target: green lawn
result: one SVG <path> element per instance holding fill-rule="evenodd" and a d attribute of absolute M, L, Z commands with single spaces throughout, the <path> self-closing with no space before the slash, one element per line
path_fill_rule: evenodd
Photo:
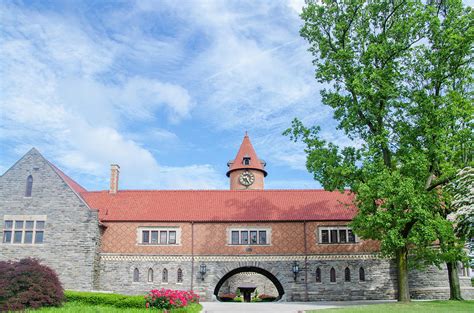
<path fill-rule="evenodd" d="M 158 313 L 162 311 L 154 310 L 148 310 L 145 308 L 141 309 L 131 308 L 118 308 L 111 306 L 101 306 L 91 305 L 74 302 L 66 302 L 63 307 L 54 308 L 52 307 L 48 308 L 44 308 L 37 310 L 30 310 L 31 313 L 35 312 L 74 313 L 80 312 L 83 313 L 106 313 L 119 312 L 142 313 L 151 313 L 149 312 Z M 175 313 L 197 313 L 201 311 L 202 307 L 200 304 L 191 304 L 185 308 L 187 309 L 179 309 L 169 311 Z"/>
<path fill-rule="evenodd" d="M 321 313 L 346 313 L 350 312 L 385 313 L 398 313 L 405 312 L 428 313 L 474 313 L 474 301 L 421 301 L 423 302 L 415 301 L 407 304 L 397 303 L 393 303 L 361 306 L 336 309 L 329 309 L 310 311 L 306 312 Z"/>

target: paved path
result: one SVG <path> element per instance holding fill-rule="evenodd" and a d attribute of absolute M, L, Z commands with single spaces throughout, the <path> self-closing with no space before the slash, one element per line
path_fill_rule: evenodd
<path fill-rule="evenodd" d="M 360 305 L 377 304 L 391 302 L 396 302 L 394 301 L 342 301 L 340 302 L 281 302 L 259 303 L 236 303 L 214 302 L 200 302 L 203 306 L 202 313 L 280 313 L 302 313 L 307 310 L 313 310 Z"/>

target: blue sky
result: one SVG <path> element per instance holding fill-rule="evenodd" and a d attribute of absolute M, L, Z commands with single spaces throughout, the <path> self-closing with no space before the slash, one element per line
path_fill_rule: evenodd
<path fill-rule="evenodd" d="M 298 34 L 302 23 L 298 15 L 305 1 L 203 1 L 49 1 L 1 1 L 0 9 L 0 174 L 33 146 L 88 190 L 108 189 L 109 164 L 118 163 L 121 167 L 120 189 L 227 189 L 226 163 L 235 156 L 246 129 L 259 157 L 267 160 L 266 188 L 321 188 L 305 168 L 305 157 L 302 146 L 281 135 L 295 116 L 310 124 L 321 124 L 325 138 L 343 145 L 352 144 L 336 129 L 331 110 L 320 103 L 319 91 L 323 87 L 316 82 L 307 43 Z"/>

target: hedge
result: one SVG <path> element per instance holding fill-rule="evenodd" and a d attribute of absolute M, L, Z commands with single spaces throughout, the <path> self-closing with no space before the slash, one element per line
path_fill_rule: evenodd
<path fill-rule="evenodd" d="M 104 305 L 113 306 L 119 308 L 145 308 L 146 302 L 143 295 L 134 296 L 122 295 L 118 294 L 100 293 L 89 292 L 69 291 L 65 291 L 65 296 L 68 302 L 76 302 L 85 304 L 96 305 Z"/>

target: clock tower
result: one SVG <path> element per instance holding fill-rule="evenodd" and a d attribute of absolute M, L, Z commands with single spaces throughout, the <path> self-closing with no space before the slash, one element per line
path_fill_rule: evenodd
<path fill-rule="evenodd" d="M 266 164 L 265 161 L 258 159 L 257 155 L 253 147 L 246 132 L 239 150 L 234 160 L 228 162 L 227 164 L 229 169 L 226 175 L 230 178 L 230 190 L 264 190 L 264 179 L 267 175 L 265 168 Z"/>

